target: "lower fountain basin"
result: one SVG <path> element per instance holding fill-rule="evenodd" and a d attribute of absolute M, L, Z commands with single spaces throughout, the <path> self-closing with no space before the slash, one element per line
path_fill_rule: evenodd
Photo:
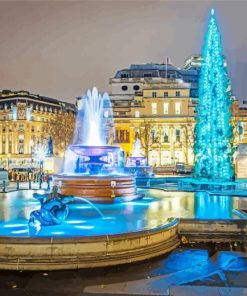
<path fill-rule="evenodd" d="M 178 229 L 178 220 L 170 217 L 197 219 L 244 219 L 235 210 L 247 203 L 247 197 L 211 196 L 204 192 L 197 193 L 189 192 L 167 191 L 152 189 L 146 189 L 139 191 L 145 195 L 141 200 L 129 202 L 93 205 L 76 196 L 74 201 L 69 204 L 69 213 L 67 219 L 59 225 L 42 227 L 36 235 L 29 231 L 28 223 L 31 212 L 40 208 L 40 202 L 33 198 L 33 191 L 20 191 L 5 193 L 0 200 L 0 269 L 25 270 L 43 270 L 66 269 L 107 266 L 135 262 L 165 254 L 178 246 L 179 240 L 177 235 Z"/>
<path fill-rule="evenodd" d="M 86 237 L 48 238 L 22 238 L 0 237 L 0 269 L 17 270 L 48 270 L 71 269 L 109 266 L 140 261 L 164 254 L 174 249 L 179 245 L 178 232 L 178 219 L 173 219 L 166 225 L 151 230 L 115 235 L 107 235 Z"/>

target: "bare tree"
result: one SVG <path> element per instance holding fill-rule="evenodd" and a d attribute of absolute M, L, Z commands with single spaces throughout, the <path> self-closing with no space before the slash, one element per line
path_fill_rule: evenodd
<path fill-rule="evenodd" d="M 184 151 L 185 163 L 189 164 L 188 163 L 188 155 L 189 149 L 193 149 L 194 143 L 194 128 L 192 124 L 190 123 L 188 123 L 182 127 L 182 133 L 183 133 L 181 138 L 182 142 L 181 140 L 182 147 L 185 147 Z"/>
<path fill-rule="evenodd" d="M 73 135 L 75 121 L 75 117 L 70 114 L 66 113 L 57 113 L 55 117 L 51 123 L 50 124 L 48 135 L 52 137 L 54 148 L 54 154 L 57 155 L 64 152 L 67 146 L 71 143 Z"/>
<path fill-rule="evenodd" d="M 149 152 L 154 149 L 153 148 L 155 144 L 160 145 L 161 145 L 160 141 L 160 137 L 161 138 L 159 134 L 155 134 L 155 135 L 151 132 L 155 130 L 155 126 L 151 123 L 145 123 L 140 126 L 140 133 L 139 135 L 145 155 L 147 158 L 147 162 L 149 162 Z"/>

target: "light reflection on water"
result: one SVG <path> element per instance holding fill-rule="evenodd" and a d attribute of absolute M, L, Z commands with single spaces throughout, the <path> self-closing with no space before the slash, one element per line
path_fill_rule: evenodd
<path fill-rule="evenodd" d="M 60 225 L 46 227 L 42 227 L 37 236 L 56 236 L 60 237 L 69 236 L 79 236 L 108 235 L 148 229 L 156 227 L 168 223 L 167 219 L 171 217 L 184 218 L 209 219 L 239 219 L 236 215 L 232 213 L 232 209 L 238 209 L 240 204 L 247 203 L 247 198 L 208 195 L 206 192 L 168 192 L 160 190 L 149 189 L 140 191 L 146 196 L 141 200 L 123 203 L 110 204 L 96 204 L 97 208 L 103 213 L 104 217 L 100 217 L 96 210 L 85 203 L 76 201 L 75 203 L 70 204 L 70 210 L 68 218 Z M 33 191 L 20 191 L 6 194 L 0 196 L 0 236 L 29 236 L 28 222 L 30 213 L 34 210 L 39 209 L 39 202 L 32 197 Z"/>

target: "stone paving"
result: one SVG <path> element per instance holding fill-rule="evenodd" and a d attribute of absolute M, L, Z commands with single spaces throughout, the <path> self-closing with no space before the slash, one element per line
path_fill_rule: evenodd
<path fill-rule="evenodd" d="M 243 253 L 224 252 L 220 252 L 212 258 L 209 258 L 207 253 L 199 253 L 199 251 L 189 250 L 181 252 L 177 251 L 174 252 L 167 258 L 166 263 L 165 270 L 162 275 L 150 278 L 133 281 L 134 280 L 107 285 L 102 288 L 102 286 L 96 285 L 87 287 L 83 290 L 86 292 L 100 293 L 100 292 L 117 294 L 119 293 L 149 295 L 170 295 L 170 287 L 190 284 L 200 286 L 230 286 L 228 285 L 234 286 L 247 287 L 247 255 Z"/>
<path fill-rule="evenodd" d="M 210 258 L 207 250 L 197 249 L 188 249 L 178 248 L 168 256 L 164 256 L 143 262 L 139 263 L 107 268 L 45 272 L 0 271 L 0 295 L 32 295 L 36 296 L 43 295 L 71 295 L 75 296 L 84 295 L 162 295 L 185 296 L 204 295 L 223 296 L 228 295 L 232 296 L 247 295 L 247 254 L 239 252 L 234 252 L 222 251 Z"/>

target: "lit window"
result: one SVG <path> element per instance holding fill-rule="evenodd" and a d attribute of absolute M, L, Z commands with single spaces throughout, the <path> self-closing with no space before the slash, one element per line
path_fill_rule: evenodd
<path fill-rule="evenodd" d="M 21 145 L 19 147 L 19 154 L 24 154 L 24 147 L 25 146 Z"/>
<path fill-rule="evenodd" d="M 140 112 L 139 111 L 135 111 L 135 117 L 140 117 Z"/>
<path fill-rule="evenodd" d="M 164 129 L 164 143 L 168 143 L 169 141 L 169 132 L 167 128 L 165 131 Z"/>
<path fill-rule="evenodd" d="M 19 136 L 19 143 L 24 143 L 24 136 L 25 135 L 21 134 Z"/>
<path fill-rule="evenodd" d="M 164 92 L 164 97 L 168 97 L 168 92 L 166 92 L 168 91 Z"/>
<path fill-rule="evenodd" d="M 175 105 L 175 114 L 180 114 L 181 104 L 180 102 L 176 102 Z"/>
<path fill-rule="evenodd" d="M 157 114 L 157 103 L 152 103 L 152 114 Z"/>
<path fill-rule="evenodd" d="M 155 98 L 156 98 L 157 94 L 156 92 L 152 92 L 152 97 Z"/>
<path fill-rule="evenodd" d="M 180 91 L 176 91 L 176 97 L 180 97 Z"/>
<path fill-rule="evenodd" d="M 151 134 L 152 142 L 156 142 L 157 139 L 156 130 L 152 129 L 154 130 L 151 130 Z"/>
<path fill-rule="evenodd" d="M 21 124 L 19 126 L 19 131 L 24 131 L 24 126 L 25 125 Z"/>
<path fill-rule="evenodd" d="M 180 142 L 180 129 L 176 129 L 175 136 L 176 134 L 176 141 L 179 142 Z"/>
<path fill-rule="evenodd" d="M 165 102 L 164 105 L 164 114 L 168 114 L 169 112 L 169 103 Z"/>

